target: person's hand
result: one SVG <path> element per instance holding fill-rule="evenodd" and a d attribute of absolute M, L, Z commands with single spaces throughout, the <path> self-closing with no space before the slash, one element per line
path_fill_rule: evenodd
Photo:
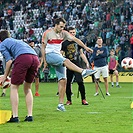
<path fill-rule="evenodd" d="M 116 69 L 117 68 L 113 68 L 114 72 Z"/>
<path fill-rule="evenodd" d="M 93 53 L 93 49 L 89 48 L 86 46 L 85 49 L 87 52 Z"/>
<path fill-rule="evenodd" d="M 42 64 L 40 63 L 38 67 L 39 68 L 41 68 Z"/>
<path fill-rule="evenodd" d="M 88 69 L 90 69 L 90 66 L 87 62 L 86 67 Z"/>
<path fill-rule="evenodd" d="M 89 48 L 90 53 L 93 53 L 93 49 L 91 49 Z"/>
<path fill-rule="evenodd" d="M 0 77 L 0 84 L 2 85 L 5 81 L 7 77 L 3 75 Z"/>
<path fill-rule="evenodd" d="M 42 71 L 44 71 L 46 69 L 47 65 L 46 61 L 45 63 L 44 61 L 44 67 Z"/>

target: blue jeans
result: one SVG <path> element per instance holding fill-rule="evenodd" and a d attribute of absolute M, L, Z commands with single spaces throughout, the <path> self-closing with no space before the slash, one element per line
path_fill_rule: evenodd
<path fill-rule="evenodd" d="M 66 78 L 66 68 L 67 67 L 63 66 L 63 62 L 67 59 L 65 58 L 60 54 L 52 52 L 51 53 L 47 53 L 46 56 L 46 62 L 50 65 L 51 65 L 55 68 L 57 79 L 58 77 L 58 81 L 64 78 Z"/>

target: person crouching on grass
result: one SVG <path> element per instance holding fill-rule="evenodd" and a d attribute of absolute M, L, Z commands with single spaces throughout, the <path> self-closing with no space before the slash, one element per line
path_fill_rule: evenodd
<path fill-rule="evenodd" d="M 5 70 L 4 75 L 1 79 L 1 81 L 0 83 L 4 83 L 4 82 L 9 74 L 9 73 L 13 62 L 13 66 L 11 76 L 10 98 L 12 109 L 12 116 L 8 122 L 19 122 L 18 113 L 18 107 L 19 99 L 18 90 L 20 85 L 24 83 L 24 90 L 26 103 L 27 111 L 27 115 L 24 120 L 25 121 L 33 121 L 32 113 L 33 105 L 33 97 L 31 89 L 32 83 L 38 70 L 39 62 L 38 57 L 36 53 L 33 48 L 32 48 L 26 43 L 20 40 L 15 39 L 11 37 L 9 32 L 7 30 L 3 30 L 1 31 L 0 32 L 0 51 L 5 59 L 6 61 L 6 66 Z"/>

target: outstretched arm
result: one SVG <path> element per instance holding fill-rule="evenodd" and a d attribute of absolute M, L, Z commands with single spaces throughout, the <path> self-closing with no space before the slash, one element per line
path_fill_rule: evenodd
<path fill-rule="evenodd" d="M 92 49 L 87 47 L 81 40 L 73 36 L 72 39 L 74 41 L 79 45 L 85 49 L 87 51 L 92 53 L 94 51 Z"/>

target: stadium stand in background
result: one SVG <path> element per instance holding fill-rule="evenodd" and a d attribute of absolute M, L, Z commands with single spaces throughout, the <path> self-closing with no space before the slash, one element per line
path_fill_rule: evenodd
<path fill-rule="evenodd" d="M 85 43 L 90 47 L 95 47 L 96 36 L 101 36 L 104 41 L 104 45 L 107 47 L 108 51 L 112 48 L 114 48 L 119 59 L 119 64 L 123 58 L 127 56 L 130 57 L 132 56 L 131 44 L 130 39 L 133 34 L 133 0 L 126 0 L 122 1 L 118 0 L 107 0 L 109 1 L 101 0 L 44 0 L 0 0 L 0 29 L 7 29 L 11 31 L 12 37 L 26 41 L 30 38 L 34 39 L 37 44 L 41 44 L 41 39 L 42 33 L 49 27 L 53 27 L 54 20 L 58 17 L 64 17 L 67 22 L 67 27 L 72 26 L 76 28 L 77 32 L 77 36 Z"/>

